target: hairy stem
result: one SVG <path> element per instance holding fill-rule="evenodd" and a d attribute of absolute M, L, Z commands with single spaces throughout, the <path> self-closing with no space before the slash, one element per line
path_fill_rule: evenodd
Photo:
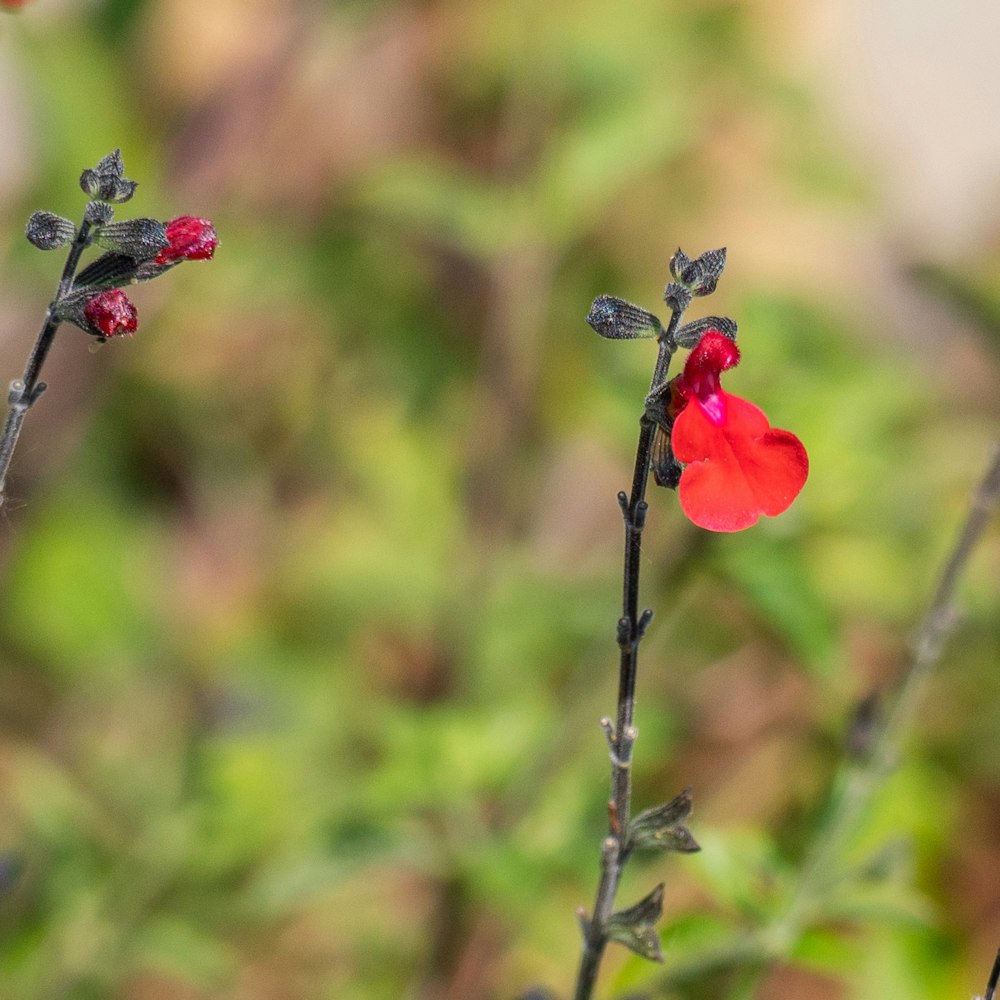
<path fill-rule="evenodd" d="M 622 871 L 629 855 L 628 832 L 631 808 L 631 775 L 632 753 L 637 734 L 634 725 L 634 708 L 639 644 L 652 616 L 652 611 L 638 612 L 642 533 L 648 508 L 644 497 L 649 475 L 655 423 L 645 412 L 641 419 L 631 492 L 617 495 L 625 524 L 623 583 L 623 613 L 617 624 L 617 639 L 620 650 L 619 685 L 615 726 L 609 719 L 601 720 L 610 747 L 611 769 L 611 791 L 609 805 L 609 832 L 601 846 L 601 874 L 592 914 L 589 920 L 582 914 L 584 941 L 573 1000 L 590 1000 L 608 938 L 607 928 Z M 683 313 L 675 310 L 666 329 L 659 338 L 659 350 L 651 384 L 651 393 L 664 385 L 675 346 L 673 338 Z"/>
<path fill-rule="evenodd" d="M 4 502 L 7 475 L 26 414 L 45 389 L 45 383 L 39 382 L 41 371 L 61 321 L 57 317 L 57 307 L 62 298 L 70 289 L 83 251 L 90 242 L 90 223 L 84 219 L 70 248 L 55 296 L 48 308 L 40 331 L 28 358 L 22 378 L 11 382 L 8 396 L 9 408 L 0 439 L 0 508 Z"/>

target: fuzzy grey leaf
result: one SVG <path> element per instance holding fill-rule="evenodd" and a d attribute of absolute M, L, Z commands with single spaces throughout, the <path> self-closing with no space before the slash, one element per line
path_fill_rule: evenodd
<path fill-rule="evenodd" d="M 603 295 L 595 299 L 586 319 L 589 325 L 600 335 L 608 339 L 627 339 L 648 338 L 658 336 L 662 329 L 660 321 L 656 316 L 641 308 L 615 296 Z"/>

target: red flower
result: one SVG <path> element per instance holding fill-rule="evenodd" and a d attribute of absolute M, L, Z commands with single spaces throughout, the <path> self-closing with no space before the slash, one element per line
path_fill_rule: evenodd
<path fill-rule="evenodd" d="M 213 224 L 207 220 L 190 216 L 180 216 L 166 223 L 166 236 L 170 244 L 160 251 L 155 260 L 155 264 L 166 265 L 177 263 L 183 260 L 211 259 L 218 244 L 218 238 Z"/>
<path fill-rule="evenodd" d="M 675 458 L 685 465 L 679 484 L 679 500 L 686 515 L 698 526 L 720 532 L 738 531 L 754 525 L 761 514 L 772 516 L 785 512 L 803 487 L 808 474 L 808 457 L 802 442 L 788 430 L 772 429 L 765 414 L 753 404 L 721 389 L 720 373 L 738 364 L 740 356 L 737 346 L 718 330 L 710 329 L 704 334 L 687 359 L 683 373 L 673 381 L 671 407 L 678 411 L 672 430 L 672 445 Z"/>
<path fill-rule="evenodd" d="M 91 332 L 104 339 L 119 335 L 132 335 L 137 329 L 137 310 L 121 289 L 113 289 L 100 293 L 88 301 L 83 310 L 83 314 Z"/>

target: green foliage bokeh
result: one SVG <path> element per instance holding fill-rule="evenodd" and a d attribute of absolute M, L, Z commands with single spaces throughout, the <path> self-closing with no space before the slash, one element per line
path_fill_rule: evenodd
<path fill-rule="evenodd" d="M 139 188 L 134 215 L 209 215 L 222 235 L 218 256 L 136 290 L 140 333 L 92 354 L 78 330 L 61 331 L 15 461 L 0 539 L 0 991 L 12 1000 L 52 998 L 501 998 L 541 983 L 567 996 L 579 948 L 574 909 L 592 901 L 607 792 L 607 757 L 597 720 L 614 709 L 622 527 L 614 493 L 627 485 L 653 348 L 598 340 L 582 321 L 594 296 L 612 292 L 656 310 L 671 253 L 729 244 L 729 268 L 707 309 L 737 318 L 745 360 L 726 383 L 800 435 L 811 453 L 811 480 L 790 513 L 741 535 L 708 537 L 684 523 L 672 493 L 652 492 L 641 601 L 657 614 L 641 655 L 635 788 L 640 809 L 694 786 L 697 857 L 636 859 L 622 888 L 624 906 L 667 879 L 663 971 L 613 950 L 602 986 L 606 995 L 737 996 L 747 934 L 764 928 L 774 962 L 757 995 L 929 998 L 969 994 L 1000 931 L 1000 830 L 998 538 L 995 528 L 967 572 L 960 625 L 895 774 L 877 796 L 842 863 L 878 873 L 829 898 L 798 936 L 781 938 L 782 912 L 819 830 L 853 708 L 872 688 L 891 689 L 997 428 L 996 267 L 936 259 L 928 246 L 898 250 L 892 266 L 925 269 L 908 294 L 939 297 L 968 324 L 955 344 L 930 346 L 883 314 L 889 291 L 850 258 L 880 210 L 878 186 L 824 122 L 819 97 L 777 60 L 765 40 L 783 29 L 769 5 L 639 0 L 623 15 L 610 3 L 328 3 L 36 3 L 0 25 L 13 150 L 0 216 L 0 360 L 17 376 L 61 265 L 19 240 L 24 218 L 37 207 L 79 217 L 78 172 L 118 145 Z"/>

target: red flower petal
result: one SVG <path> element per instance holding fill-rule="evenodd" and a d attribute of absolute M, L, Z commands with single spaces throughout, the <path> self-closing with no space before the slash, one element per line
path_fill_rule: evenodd
<path fill-rule="evenodd" d="M 83 310 L 84 317 L 90 327 L 90 332 L 103 338 L 133 334 L 137 329 L 137 309 L 121 289 L 113 289 L 98 294 L 87 302 Z"/>
<path fill-rule="evenodd" d="M 212 259 L 219 242 L 214 227 L 210 221 L 192 216 L 180 216 L 166 223 L 165 230 L 169 245 L 161 250 L 154 261 L 162 266 L 184 260 Z"/>
<path fill-rule="evenodd" d="M 750 402 L 720 390 L 717 395 L 724 404 L 724 420 L 712 420 L 697 400 L 692 400 L 678 415 L 673 428 L 672 440 L 675 456 L 686 465 L 679 484 L 679 498 L 683 510 L 694 523 L 706 529 L 725 532 L 741 530 L 755 524 L 761 514 L 773 516 L 786 510 L 800 491 L 808 476 L 808 457 L 802 442 L 789 431 L 771 428 L 767 416 Z"/>

